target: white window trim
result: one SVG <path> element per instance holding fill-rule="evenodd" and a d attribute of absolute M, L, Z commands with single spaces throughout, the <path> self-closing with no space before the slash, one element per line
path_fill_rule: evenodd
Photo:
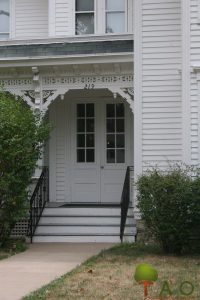
<path fill-rule="evenodd" d="M 55 17 L 56 11 L 56 0 L 48 0 L 48 27 L 49 37 L 54 37 L 56 33 L 55 30 L 56 30 L 55 26 L 56 16 Z"/>
<path fill-rule="evenodd" d="M 16 35 L 16 12 L 15 14 L 16 8 L 15 10 L 16 6 L 16 0 L 10 0 L 10 39 L 14 39 Z"/>
<path fill-rule="evenodd" d="M 198 3 L 198 11 L 197 20 L 197 24 L 199 24 L 200 26 L 200 0 L 196 0 L 198 1 L 197 5 Z"/>

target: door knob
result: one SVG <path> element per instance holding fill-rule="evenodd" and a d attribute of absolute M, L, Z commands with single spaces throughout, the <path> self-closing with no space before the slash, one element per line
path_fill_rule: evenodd
<path fill-rule="evenodd" d="M 101 169 L 104 169 L 104 166 L 101 166 Z"/>

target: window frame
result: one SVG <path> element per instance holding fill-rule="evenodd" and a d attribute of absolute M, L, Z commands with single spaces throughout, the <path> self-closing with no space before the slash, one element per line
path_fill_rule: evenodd
<path fill-rule="evenodd" d="M 131 26 L 129 23 L 130 23 L 130 12 L 128 12 L 128 8 L 130 3 L 130 0 L 124 0 L 125 2 L 125 28 L 124 32 L 120 33 L 106 33 L 106 0 L 94 0 L 94 33 L 92 34 L 86 34 L 80 35 L 76 34 L 76 14 L 81 12 L 76 11 L 76 3 L 74 0 L 74 18 L 73 16 L 74 22 L 74 34 L 76 37 L 81 36 L 85 36 L 106 35 L 121 35 L 131 33 L 133 32 L 130 30 Z M 91 11 L 85 11 L 82 13 L 91 13 Z"/>

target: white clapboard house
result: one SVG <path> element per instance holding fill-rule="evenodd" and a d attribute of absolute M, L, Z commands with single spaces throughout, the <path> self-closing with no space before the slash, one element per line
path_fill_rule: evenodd
<path fill-rule="evenodd" d="M 136 200 L 134 195 L 133 180 L 149 167 L 156 165 L 163 169 L 167 167 L 169 162 L 182 161 L 189 164 L 197 165 L 200 161 L 200 0 L 194 0 L 0 0 L 0 83 L 4 88 L 17 96 L 23 96 L 24 100 L 32 109 L 41 111 L 53 125 L 50 139 L 44 149 L 44 154 L 34 177 L 36 184 L 31 201 L 31 218 L 29 232 L 33 241 L 42 242 L 60 241 L 73 242 L 119 242 L 120 238 L 126 241 L 134 241 L 137 233 L 137 220 L 139 216 Z"/>

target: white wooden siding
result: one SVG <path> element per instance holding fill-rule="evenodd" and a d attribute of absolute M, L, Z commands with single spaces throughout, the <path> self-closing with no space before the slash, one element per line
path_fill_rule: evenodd
<path fill-rule="evenodd" d="M 66 200 L 70 201 L 70 182 L 69 177 L 70 175 L 68 171 L 70 169 L 66 162 L 70 160 L 66 158 L 69 156 L 69 139 L 67 136 L 67 129 L 68 123 L 67 121 L 70 115 L 65 102 L 63 101 L 53 103 L 50 110 L 50 114 L 49 118 L 54 127 L 54 129 L 51 135 L 50 144 L 49 162 L 50 174 L 51 174 L 50 179 L 50 201 L 56 201 L 61 202 Z"/>
<path fill-rule="evenodd" d="M 71 36 L 75 34 L 75 0 L 12 0 L 12 6 L 14 11 L 12 11 L 12 19 L 11 38 L 41 38 L 51 36 Z M 103 8 L 103 1 L 96 0 L 98 3 L 96 14 L 96 34 L 105 34 L 105 8 Z M 133 4 L 132 0 L 127 0 L 128 5 L 127 22 L 127 32 L 132 34 L 133 30 Z"/>
<path fill-rule="evenodd" d="M 196 165 L 199 164 L 200 160 L 200 104 L 200 91 L 198 86 L 200 82 L 198 84 L 198 74 L 192 71 L 190 80 L 191 84 L 191 118 L 190 122 L 191 134 L 191 154 L 192 164 Z M 198 0 L 191 0 L 190 2 L 191 28 L 191 41 L 190 54 L 191 66 L 199 66 L 200 58 L 200 30 L 199 17 L 200 9 Z"/>
<path fill-rule="evenodd" d="M 75 1 L 73 0 L 56 0 L 55 7 L 55 34 L 56 36 L 73 35 L 75 34 L 75 9 L 74 11 L 75 5 Z"/>
<path fill-rule="evenodd" d="M 48 0 L 15 0 L 15 37 L 18 38 L 38 38 L 47 37 L 48 35 Z"/>
<path fill-rule="evenodd" d="M 169 161 L 178 161 L 182 159 L 182 126 L 181 103 L 181 76 L 180 72 L 181 66 L 181 0 L 142 0 L 142 44 L 141 48 L 142 54 L 141 66 L 142 70 L 142 139 L 142 166 L 143 170 L 152 166 L 166 167 Z"/>

